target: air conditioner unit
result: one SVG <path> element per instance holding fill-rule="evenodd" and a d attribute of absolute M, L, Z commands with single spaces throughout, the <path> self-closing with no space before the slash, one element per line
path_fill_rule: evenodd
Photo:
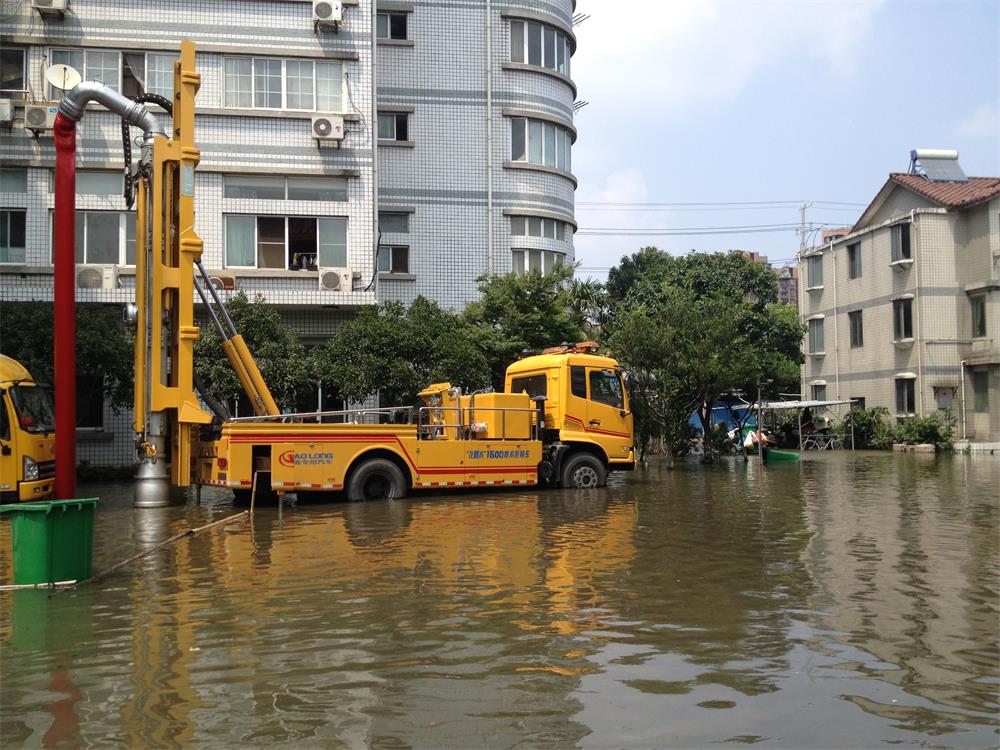
<path fill-rule="evenodd" d="M 313 0 L 312 5 L 312 10 L 313 20 L 316 25 L 321 26 L 331 25 L 335 26 L 339 25 L 342 20 L 343 12 L 342 2 L 338 0 Z"/>
<path fill-rule="evenodd" d="M 58 112 L 58 104 L 53 102 L 37 104 L 25 104 L 24 111 L 24 127 L 37 132 L 50 131 L 53 129 L 56 116 Z"/>
<path fill-rule="evenodd" d="M 114 265 L 78 265 L 76 272 L 76 288 L 81 289 L 118 289 L 118 267 Z"/>
<path fill-rule="evenodd" d="M 63 16 L 69 8 L 69 0 L 32 0 L 31 4 L 33 8 L 43 15 L 56 15 Z"/>
<path fill-rule="evenodd" d="M 234 290 L 236 286 L 235 278 L 230 276 L 210 276 L 210 282 L 216 290 Z"/>
<path fill-rule="evenodd" d="M 319 141 L 339 141 L 343 140 L 344 134 L 344 121 L 342 116 L 336 115 L 316 115 L 311 118 L 312 136 Z"/>
<path fill-rule="evenodd" d="M 11 99 L 5 98 L 0 98 L 0 123 L 11 123 L 13 120 L 13 108 Z"/>
<path fill-rule="evenodd" d="M 322 291 L 335 291 L 348 292 L 352 291 L 352 281 L 353 275 L 350 269 L 344 268 L 321 268 L 318 273 L 319 279 L 319 289 Z"/>

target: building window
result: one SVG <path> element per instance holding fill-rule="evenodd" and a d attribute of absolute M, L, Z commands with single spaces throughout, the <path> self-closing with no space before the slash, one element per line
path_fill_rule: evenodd
<path fill-rule="evenodd" d="M 381 12 L 376 14 L 376 39 L 407 40 L 407 36 L 408 14 L 403 12 Z"/>
<path fill-rule="evenodd" d="M 979 413 L 989 413 L 989 373 L 986 368 L 972 370 L 971 374 L 974 399 L 974 412 Z"/>
<path fill-rule="evenodd" d="M 512 249 L 512 272 L 518 276 L 533 272 L 547 274 L 551 273 L 556 266 L 562 263 L 564 258 L 563 254 L 554 252 L 530 249 Z"/>
<path fill-rule="evenodd" d="M 339 217 L 299 217 L 226 215 L 226 266 L 296 270 L 314 270 L 318 267 L 347 267 L 347 219 Z"/>
<path fill-rule="evenodd" d="M 863 338 L 863 324 L 862 311 L 859 310 L 848 313 L 850 333 L 850 348 L 857 348 L 863 347 L 864 343 Z"/>
<path fill-rule="evenodd" d="M 566 223 L 558 220 L 548 218 L 524 216 L 510 216 L 511 234 L 515 236 L 527 236 L 540 237 L 565 241 L 566 233 Z"/>
<path fill-rule="evenodd" d="M 10 98 L 11 94 L 26 91 L 25 60 L 25 52 L 24 48 L 9 47 L 5 46 L 0 52 L 0 98 Z"/>
<path fill-rule="evenodd" d="M 823 287 L 823 255 L 807 256 L 807 286 L 811 288 Z"/>
<path fill-rule="evenodd" d="M 26 263 L 26 210 L 18 210 L 0 209 L 0 263 Z"/>
<path fill-rule="evenodd" d="M 978 294 L 970 297 L 972 326 L 972 337 L 985 337 L 987 334 L 986 309 L 986 294 Z"/>
<path fill-rule="evenodd" d="M 302 111 L 343 112 L 343 64 L 336 61 L 317 61 L 274 58 L 226 57 L 224 61 L 224 106 L 228 108 L 252 109 L 282 109 Z"/>
<path fill-rule="evenodd" d="M 860 243 L 855 243 L 847 246 L 848 262 L 848 279 L 856 279 L 862 277 L 862 269 L 861 248 Z"/>
<path fill-rule="evenodd" d="M 401 141 L 409 141 L 408 124 L 408 115 L 405 113 L 380 113 L 378 116 L 378 140 Z"/>
<path fill-rule="evenodd" d="M 572 138 L 569 131 L 564 127 L 540 120 L 516 117 L 511 119 L 511 160 L 544 165 L 571 172 L 570 148 Z"/>
<path fill-rule="evenodd" d="M 91 430 L 104 430 L 104 379 L 103 374 L 88 375 L 78 374 L 76 378 L 76 393 L 77 397 L 76 422 L 77 428 Z"/>
<path fill-rule="evenodd" d="M 378 212 L 378 222 L 380 231 L 387 233 L 397 233 L 404 234 L 409 232 L 408 222 L 409 214 L 404 212 Z"/>
<path fill-rule="evenodd" d="M 893 312 L 894 340 L 913 339 L 912 312 L 912 299 L 899 299 L 893 301 Z"/>
<path fill-rule="evenodd" d="M 851 402 L 851 410 L 855 410 L 864 411 L 866 407 L 866 397 L 850 397 Z"/>
<path fill-rule="evenodd" d="M 232 199 L 283 200 L 298 200 L 344 202 L 348 199 L 347 179 L 336 177 L 279 177 L 264 175 L 224 175 L 224 197 Z"/>
<path fill-rule="evenodd" d="M 908 223 L 891 226 L 891 259 L 893 262 L 903 260 L 911 259 L 910 226 Z"/>
<path fill-rule="evenodd" d="M 911 378 L 900 378 L 895 380 L 896 400 L 896 413 L 899 415 L 911 415 L 915 413 L 915 379 Z"/>
<path fill-rule="evenodd" d="M 100 81 L 117 90 L 121 90 L 121 74 L 122 70 L 121 55 L 120 51 L 94 50 L 72 50 L 54 49 L 50 51 L 49 60 L 50 65 L 61 64 L 66 64 L 78 71 L 84 80 L 95 80 Z M 65 93 L 62 89 L 50 85 L 49 90 L 49 97 L 54 100 L 60 100 Z"/>
<path fill-rule="evenodd" d="M 535 65 L 558 71 L 566 76 L 570 75 L 571 42 L 568 36 L 562 31 L 550 26 L 535 22 L 512 20 L 510 24 L 511 62 Z"/>
<path fill-rule="evenodd" d="M 398 274 L 406 274 L 410 273 L 409 266 L 409 248 L 405 246 L 379 246 L 377 269 L 379 273 Z"/>
<path fill-rule="evenodd" d="M 811 386 L 812 392 L 812 399 L 818 401 L 825 401 L 827 398 L 827 384 L 816 384 Z"/>
<path fill-rule="evenodd" d="M 75 215 L 75 262 L 82 264 L 107 264 L 131 266 L 135 264 L 136 241 L 135 236 L 135 212 L 93 211 L 76 210 Z M 50 222 L 54 218 L 50 214 Z M 54 227 L 52 233 L 54 241 Z"/>
<path fill-rule="evenodd" d="M 814 319 L 808 321 L 808 341 L 809 353 L 813 354 L 824 353 L 824 319 Z"/>
<path fill-rule="evenodd" d="M 123 175 L 119 172 L 82 170 L 76 172 L 76 193 L 82 195 L 109 196 L 119 196 L 123 194 Z M 49 172 L 49 193 L 54 192 L 55 177 L 54 172 Z"/>
<path fill-rule="evenodd" d="M 23 194 L 27 192 L 27 170 L 24 168 L 0 168 L 0 193 L 8 193 Z"/>
<path fill-rule="evenodd" d="M 157 94 L 169 100 L 173 100 L 173 64 L 176 58 L 174 55 L 166 54 L 133 52 L 122 52 L 122 93 L 127 96 L 134 97 L 144 93 Z"/>

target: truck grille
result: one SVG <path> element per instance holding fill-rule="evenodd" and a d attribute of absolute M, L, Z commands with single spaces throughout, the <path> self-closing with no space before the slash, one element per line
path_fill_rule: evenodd
<path fill-rule="evenodd" d="M 38 463 L 39 479 L 50 479 L 54 477 L 55 473 L 55 463 L 54 459 L 49 461 L 43 461 Z"/>

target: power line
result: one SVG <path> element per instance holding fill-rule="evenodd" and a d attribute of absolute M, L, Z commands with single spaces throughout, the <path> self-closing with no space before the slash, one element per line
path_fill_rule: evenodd
<path fill-rule="evenodd" d="M 669 206 L 756 206 L 771 205 L 775 206 L 784 205 L 800 206 L 804 200 L 777 200 L 775 201 L 747 201 L 725 202 L 623 202 L 601 201 L 580 201 L 575 204 L 579 206 L 623 206 L 627 207 L 656 206 L 660 207 Z M 828 205 L 864 207 L 869 204 L 819 200 L 809 201 L 815 205 Z"/>
<path fill-rule="evenodd" d="M 769 211 L 786 210 L 791 207 L 787 205 L 776 206 L 770 205 L 766 206 L 698 207 L 667 206 L 657 207 L 652 206 L 618 207 L 606 204 L 590 204 L 576 203 L 577 210 L 588 212 L 598 212 L 602 211 L 627 213 L 638 212 L 667 212 L 672 211 L 687 212 Z M 837 211 L 857 214 L 858 212 L 855 208 L 828 206 L 818 206 L 824 211 Z"/>
<path fill-rule="evenodd" d="M 793 231 L 801 228 L 801 224 L 784 224 L 742 225 L 712 227 L 681 227 L 633 228 L 581 227 L 573 234 L 577 236 L 682 236 L 740 234 L 769 233 Z M 809 230 L 816 230 L 833 225 L 810 223 L 808 226 Z"/>

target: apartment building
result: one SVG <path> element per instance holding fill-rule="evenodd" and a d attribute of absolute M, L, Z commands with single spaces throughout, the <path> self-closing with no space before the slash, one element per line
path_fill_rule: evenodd
<path fill-rule="evenodd" d="M 958 165 L 957 152 L 913 152 L 910 173 L 893 173 L 849 232 L 803 254 L 800 313 L 809 330 L 804 341 L 803 395 L 815 399 L 856 399 L 865 407 L 884 406 L 898 419 L 948 410 L 958 419 L 958 436 L 982 445 L 1000 441 L 1000 177 L 966 177 Z"/>
<path fill-rule="evenodd" d="M 476 279 L 484 274 L 543 269 L 573 258 L 575 180 L 571 167 L 576 89 L 571 78 L 573 0 L 409 2 L 290 0 L 134 0 L 27 0 L 4 6 L 0 29 L 0 301 L 52 300 L 53 106 L 63 95 L 47 74 L 61 64 L 128 94 L 171 94 L 173 59 L 183 38 L 195 41 L 201 85 L 197 101 L 196 138 L 202 157 L 196 176 L 196 227 L 205 244 L 204 260 L 222 294 L 262 295 L 309 346 L 321 344 L 361 307 L 422 295 L 457 310 L 477 297 Z M 87 304 L 124 304 L 134 297 L 134 218 L 122 196 L 123 145 L 119 118 L 93 105 L 80 123 L 78 143 L 77 300 Z M 130 416 L 105 408 L 85 428 L 102 441 L 92 452 L 82 443 L 80 457 L 94 463 L 131 461 Z M 336 408 L 339 404 L 317 391 L 317 407 Z"/>

